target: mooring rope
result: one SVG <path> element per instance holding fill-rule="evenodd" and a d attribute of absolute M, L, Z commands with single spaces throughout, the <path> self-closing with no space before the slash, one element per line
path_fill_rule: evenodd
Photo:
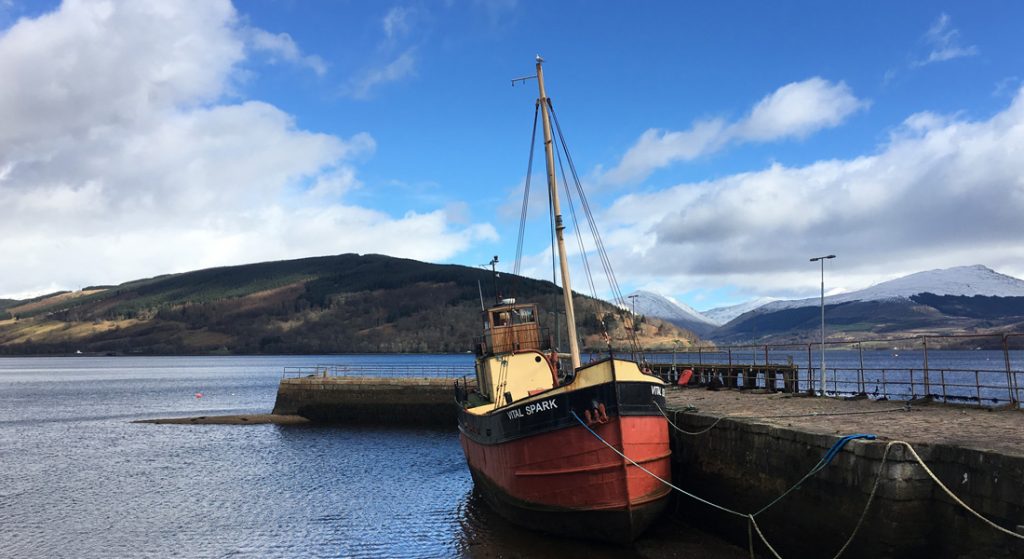
<path fill-rule="evenodd" d="M 685 495 L 719 510 L 740 517 L 745 517 L 748 515 L 724 507 L 702 498 L 683 489 L 662 478 L 627 456 L 605 440 L 585 423 L 574 411 L 570 411 L 573 417 L 588 431 L 599 441 L 621 457 L 649 475 L 669 487 Z"/>
<path fill-rule="evenodd" d="M 874 439 L 874 435 L 849 435 L 838 440 L 813 468 L 795 484 L 767 505 L 754 513 L 742 513 L 712 502 L 687 491 L 660 477 L 627 456 L 605 440 L 581 419 L 575 412 L 570 411 L 574 418 L 599 441 L 622 458 L 657 480 L 680 493 L 723 512 L 746 519 L 748 523 L 748 542 L 750 554 L 753 559 L 754 553 L 752 531 L 756 533 L 775 559 L 783 559 L 770 543 L 755 520 L 756 516 L 772 507 L 809 478 L 826 467 L 848 441 L 858 438 L 869 438 Z M 905 447 L 929 476 L 951 499 L 976 517 L 997 530 L 1018 539 L 1024 540 L 1024 536 L 1000 526 L 973 509 L 953 493 L 946 485 L 942 483 L 907 441 L 894 440 L 887 443 L 870 493 L 858 520 L 849 537 L 832 558 L 837 559 L 847 550 L 861 528 L 868 511 L 876 495 L 889 454 L 893 447 L 899 445 Z"/>
<path fill-rule="evenodd" d="M 671 426 L 677 431 L 683 434 L 694 436 L 700 435 L 710 431 L 720 422 L 725 418 L 725 416 L 721 416 L 714 421 L 710 426 L 702 430 L 693 432 L 687 431 L 677 426 L 668 416 L 664 409 L 655 400 L 654 403 L 669 424 Z"/>

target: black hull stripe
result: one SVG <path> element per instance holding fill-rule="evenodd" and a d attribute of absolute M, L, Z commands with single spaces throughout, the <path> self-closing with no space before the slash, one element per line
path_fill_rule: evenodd
<path fill-rule="evenodd" d="M 665 403 L 662 386 L 650 383 L 612 381 L 606 383 L 567 392 L 529 402 L 504 407 L 483 415 L 472 414 L 460 409 L 459 414 L 459 430 L 470 440 L 483 445 L 494 445 L 579 425 L 571 411 L 583 418 L 588 410 L 593 410 L 603 404 L 605 412 L 610 419 L 619 416 L 662 416 L 658 406 L 664 409 Z"/>

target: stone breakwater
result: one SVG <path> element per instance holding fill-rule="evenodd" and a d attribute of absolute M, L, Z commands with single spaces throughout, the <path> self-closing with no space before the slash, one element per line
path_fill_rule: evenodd
<path fill-rule="evenodd" d="M 322 377 L 283 378 L 279 386 L 273 413 L 280 415 L 299 415 L 318 422 L 331 422 L 455 426 L 457 422 L 453 379 L 440 378 Z"/>

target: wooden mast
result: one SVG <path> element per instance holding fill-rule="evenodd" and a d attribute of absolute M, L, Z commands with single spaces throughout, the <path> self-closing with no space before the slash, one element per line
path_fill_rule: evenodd
<path fill-rule="evenodd" d="M 542 116 L 548 185 L 554 213 L 556 239 L 560 265 L 569 341 L 569 349 L 572 366 L 574 371 L 580 367 L 581 363 L 570 278 L 563 234 L 565 228 L 560 211 L 554 163 L 553 145 L 549 112 L 548 100 L 545 90 L 542 67 L 543 59 L 537 55 L 536 68 Z"/>

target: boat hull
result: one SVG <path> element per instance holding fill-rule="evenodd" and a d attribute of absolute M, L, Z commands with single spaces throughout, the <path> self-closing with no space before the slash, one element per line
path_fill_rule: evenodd
<path fill-rule="evenodd" d="M 546 410 L 516 415 L 514 409 L 500 409 L 484 417 L 460 414 L 460 439 L 476 486 L 488 503 L 504 518 L 526 527 L 569 536 L 620 542 L 632 541 L 655 520 L 666 505 L 670 489 L 651 474 L 666 480 L 671 479 L 668 423 L 653 404 L 661 397 L 659 388 L 649 384 L 611 382 L 551 398 Z M 590 417 L 589 429 L 651 473 L 647 472 L 616 454 L 576 419 Z"/>

